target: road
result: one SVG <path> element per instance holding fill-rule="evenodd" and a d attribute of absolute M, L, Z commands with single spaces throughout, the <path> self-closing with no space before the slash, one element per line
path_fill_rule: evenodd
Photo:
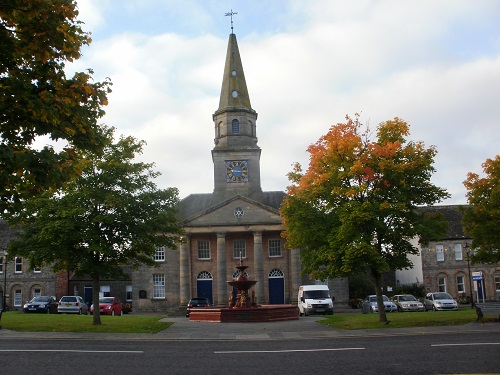
<path fill-rule="evenodd" d="M 227 374 L 385 374 L 500 373 L 500 336 L 497 331 L 459 334 L 403 335 L 372 337 L 356 337 L 272 340 L 184 340 L 162 339 L 97 339 L 92 337 L 76 339 L 11 338 L 5 337 L 0 341 L 0 374 L 84 374 L 82 368 L 93 374 Z"/>

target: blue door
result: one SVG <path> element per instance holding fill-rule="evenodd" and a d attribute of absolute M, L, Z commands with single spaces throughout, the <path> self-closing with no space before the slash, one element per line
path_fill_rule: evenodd
<path fill-rule="evenodd" d="M 268 277 L 269 289 L 269 303 L 272 304 L 283 304 L 285 303 L 284 298 L 284 278 L 282 277 L 270 277 L 269 279 Z"/>
<path fill-rule="evenodd" d="M 209 298 L 211 304 L 213 304 L 212 280 L 213 279 L 198 279 L 197 282 L 197 297 Z"/>

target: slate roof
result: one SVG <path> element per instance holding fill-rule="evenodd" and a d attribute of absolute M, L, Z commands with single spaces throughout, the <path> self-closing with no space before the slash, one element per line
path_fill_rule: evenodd
<path fill-rule="evenodd" d="M 224 202 L 216 201 L 213 199 L 214 195 L 210 193 L 204 194 L 192 194 L 182 199 L 178 206 L 179 211 L 178 216 L 181 220 L 185 220 L 208 210 L 213 207 L 218 205 Z M 255 201 L 258 203 L 276 210 L 278 210 L 286 194 L 281 191 L 271 191 L 262 193 L 261 199 Z"/>
<path fill-rule="evenodd" d="M 440 240 L 468 238 L 466 234 L 463 231 L 462 223 L 461 222 L 463 214 L 461 210 L 467 207 L 466 205 L 445 205 L 439 206 L 431 206 L 420 208 L 426 212 L 435 213 L 440 212 L 449 223 L 449 228 L 446 235 L 442 238 Z"/>

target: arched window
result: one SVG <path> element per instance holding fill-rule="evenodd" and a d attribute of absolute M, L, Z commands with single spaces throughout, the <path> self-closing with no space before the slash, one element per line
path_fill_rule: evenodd
<path fill-rule="evenodd" d="M 210 272 L 206 271 L 203 271 L 199 273 L 197 277 L 198 280 L 203 279 L 213 279 L 213 278 Z"/>
<path fill-rule="evenodd" d="M 240 125 L 239 120 L 235 119 L 233 119 L 232 122 L 232 134 L 235 135 L 240 133 Z"/>
<path fill-rule="evenodd" d="M 235 280 L 238 278 L 241 273 L 241 272 L 242 271 L 238 270 L 234 272 L 232 276 L 232 279 Z M 245 270 L 244 272 L 244 277 L 248 278 L 249 276 L 247 272 Z"/>
<path fill-rule="evenodd" d="M 269 272 L 268 277 L 271 278 L 283 278 L 284 276 L 284 272 L 279 269 L 273 269 Z"/>

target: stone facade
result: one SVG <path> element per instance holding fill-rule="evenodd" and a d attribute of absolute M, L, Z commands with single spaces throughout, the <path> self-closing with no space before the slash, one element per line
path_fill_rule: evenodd
<path fill-rule="evenodd" d="M 437 211 L 442 213 L 450 224 L 448 232 L 444 238 L 430 242 L 428 246 L 421 249 L 423 280 L 427 292 L 446 291 L 455 298 L 462 296 L 469 297 L 472 289 L 473 300 L 500 300 L 500 265 L 469 264 L 467 251 L 472 250 L 468 247 L 472 241 L 462 231 L 460 206 L 436 206 L 425 210 Z M 482 280 L 472 280 L 481 277 L 482 274 Z"/>

